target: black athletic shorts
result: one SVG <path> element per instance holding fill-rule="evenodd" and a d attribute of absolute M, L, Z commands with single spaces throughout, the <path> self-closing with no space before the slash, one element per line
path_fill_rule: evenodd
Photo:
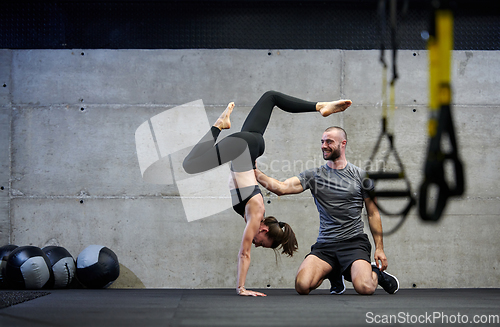
<path fill-rule="evenodd" d="M 371 263 L 371 245 L 367 235 L 364 233 L 349 239 L 337 242 L 327 243 L 316 243 L 311 246 L 311 251 L 308 255 L 314 255 L 326 262 L 332 267 L 334 274 L 339 273 L 343 274 L 346 280 L 351 281 L 350 271 L 350 267 L 354 261 L 361 259 Z"/>

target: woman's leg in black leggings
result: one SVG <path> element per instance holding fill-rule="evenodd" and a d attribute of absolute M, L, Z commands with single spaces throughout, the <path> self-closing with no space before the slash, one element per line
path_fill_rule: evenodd
<path fill-rule="evenodd" d="M 267 91 L 259 100 L 255 105 L 247 117 L 242 128 L 242 132 L 230 135 L 216 144 L 217 138 L 220 133 L 220 129 L 214 126 L 210 130 L 198 143 L 184 160 L 183 167 L 187 173 L 193 174 L 207 171 L 228 162 L 233 161 L 233 169 L 236 171 L 244 171 L 253 169 L 253 163 L 258 156 L 262 155 L 265 145 L 262 137 L 269 122 L 273 108 L 277 106 L 283 110 L 291 113 L 310 112 L 316 111 L 316 103 L 306 101 L 273 91 Z M 248 155 L 241 155 L 247 150 Z"/>
<path fill-rule="evenodd" d="M 252 109 L 245 121 L 241 130 L 242 131 L 246 131 L 259 133 L 263 135 L 267 127 L 274 107 L 276 106 L 285 111 L 292 113 L 313 112 L 317 111 L 316 106 L 317 102 L 313 102 L 307 101 L 274 91 L 269 91 L 264 93 Z"/>
<path fill-rule="evenodd" d="M 228 162 L 238 159 L 238 161 L 246 164 L 239 164 L 239 166 L 249 168 L 244 170 L 252 170 L 251 160 L 249 158 L 245 160 L 249 155 L 245 156 L 241 156 L 248 147 L 246 140 L 235 136 L 241 133 L 232 134 L 225 138 L 216 144 L 216 141 L 221 131 L 216 127 L 212 126 L 210 131 L 200 140 L 186 157 L 183 162 L 183 167 L 186 172 L 190 174 L 200 173 L 217 167 Z"/>
<path fill-rule="evenodd" d="M 273 110 L 275 106 L 287 112 L 294 113 L 313 112 L 317 111 L 317 104 L 320 109 L 320 113 L 324 116 L 344 110 L 351 104 L 350 100 L 342 100 L 328 103 L 324 102 L 310 102 L 274 91 L 268 91 L 262 95 L 258 102 L 254 106 L 244 122 L 241 132 L 232 134 L 215 144 L 221 129 L 214 126 L 212 128 L 192 150 L 183 162 L 183 166 L 186 172 L 192 174 L 206 171 L 233 160 L 233 168 L 237 171 L 245 171 L 251 169 L 255 159 L 263 153 L 265 148 L 263 135 L 268 125 Z M 240 156 L 246 152 L 250 155 Z"/>
<path fill-rule="evenodd" d="M 213 126 L 212 126 L 206 135 L 199 141 L 185 158 L 183 162 L 183 167 L 186 172 L 190 174 L 193 174 L 205 171 L 213 168 L 219 165 L 218 151 L 214 146 L 218 136 L 221 130 Z M 209 168 L 200 167 L 201 163 Z"/>

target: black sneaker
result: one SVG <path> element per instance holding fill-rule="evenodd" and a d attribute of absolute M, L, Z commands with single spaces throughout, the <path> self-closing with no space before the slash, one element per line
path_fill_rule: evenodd
<path fill-rule="evenodd" d="M 340 278 L 338 277 L 331 276 L 327 277 L 331 283 L 330 294 L 334 294 L 339 295 L 345 292 L 346 288 L 343 275 L 340 275 Z"/>
<path fill-rule="evenodd" d="M 399 289 L 399 283 L 398 279 L 394 276 L 384 271 L 384 272 L 380 271 L 380 270 L 375 263 L 372 263 L 372 270 L 376 272 L 378 276 L 378 283 L 387 293 L 392 294 L 396 293 Z"/>

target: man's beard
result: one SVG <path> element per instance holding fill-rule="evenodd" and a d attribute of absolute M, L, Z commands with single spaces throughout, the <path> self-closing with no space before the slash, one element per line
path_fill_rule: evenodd
<path fill-rule="evenodd" d="M 324 151 L 323 154 L 324 160 L 329 160 L 334 161 L 339 158 L 341 154 L 340 149 L 340 144 L 337 148 L 333 149 L 333 151 L 328 154 L 327 155 Z"/>

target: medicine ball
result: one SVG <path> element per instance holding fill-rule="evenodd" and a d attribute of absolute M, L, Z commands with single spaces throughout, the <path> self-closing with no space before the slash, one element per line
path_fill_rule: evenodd
<path fill-rule="evenodd" d="M 119 276 L 119 263 L 116 254 L 108 248 L 100 245 L 90 245 L 81 252 L 77 258 L 77 266 L 76 270 L 78 279 L 86 288 L 105 288 L 111 285 Z"/>
<path fill-rule="evenodd" d="M 10 286 L 17 289 L 40 289 L 46 287 L 51 287 L 54 279 L 50 266 L 50 262 L 48 258 L 42 250 L 35 246 L 21 246 L 13 250 L 8 257 L 5 272 L 5 274 Z"/>
<path fill-rule="evenodd" d="M 69 252 L 65 248 L 58 246 L 48 246 L 41 249 L 46 254 L 50 261 L 50 266 L 54 276 L 54 281 L 53 288 L 64 288 L 69 287 L 74 278 L 76 271 L 75 261 Z"/>
<path fill-rule="evenodd" d="M 5 271 L 8 257 L 13 250 L 18 247 L 18 246 L 10 244 L 9 245 L 5 245 L 1 247 L 0 248 L 0 289 L 4 289 L 9 287 L 5 275 Z"/>

